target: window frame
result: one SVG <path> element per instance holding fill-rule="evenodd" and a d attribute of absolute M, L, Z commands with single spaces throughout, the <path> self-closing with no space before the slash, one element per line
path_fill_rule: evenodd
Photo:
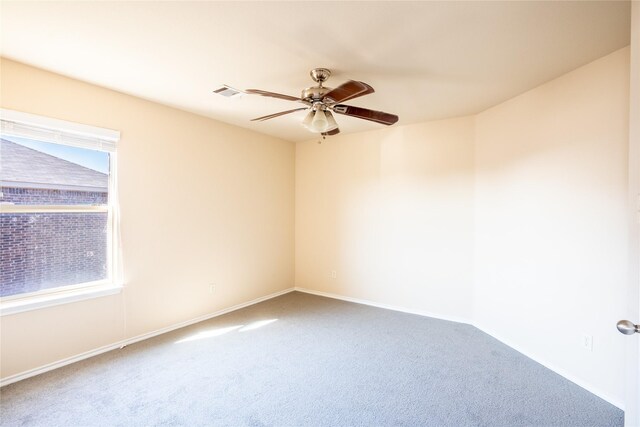
<path fill-rule="evenodd" d="M 123 287 L 118 275 L 118 258 L 117 183 L 116 179 L 117 163 L 117 155 L 114 144 L 119 140 L 120 132 L 107 129 L 4 109 L 0 109 L 0 136 L 17 136 L 47 143 L 52 143 L 100 151 L 109 152 L 108 200 L 106 205 L 18 205 L 0 204 L 0 213 L 107 213 L 107 260 L 107 278 L 99 280 L 69 285 L 64 285 L 32 292 L 0 297 L 0 316 L 96 297 L 119 293 Z M 20 133 L 11 132 L 14 124 L 24 128 Z M 51 134 L 51 138 L 37 138 L 38 132 Z M 34 128 L 35 136 L 26 135 L 24 129 Z M 72 143 L 64 143 L 66 135 Z"/>

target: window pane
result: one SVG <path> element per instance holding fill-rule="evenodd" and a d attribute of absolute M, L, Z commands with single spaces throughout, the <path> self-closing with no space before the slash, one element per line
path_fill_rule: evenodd
<path fill-rule="evenodd" d="M 106 205 L 108 201 L 109 153 L 13 137 L 3 137 L 0 141 L 0 180 L 1 190 L 0 203 L 19 205 Z"/>
<path fill-rule="evenodd" d="M 89 213 L 0 213 L 0 296 L 7 296 L 93 281 L 107 278 L 107 222 L 108 214 L 104 212 Z"/>

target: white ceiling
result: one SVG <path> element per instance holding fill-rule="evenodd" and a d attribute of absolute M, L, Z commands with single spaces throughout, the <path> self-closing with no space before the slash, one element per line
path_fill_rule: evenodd
<path fill-rule="evenodd" d="M 361 80 L 375 87 L 376 93 L 351 101 L 347 104 L 398 114 L 404 124 L 476 113 L 629 44 L 630 3 L 613 1 L 543 2 L 510 1 L 434 2 L 116 2 L 2 1 L 0 15 L 2 56 L 136 96 L 293 141 L 309 140 L 313 135 L 300 126 L 304 111 L 262 122 L 249 122 L 252 118 L 301 106 L 293 102 L 247 95 L 231 100 L 211 92 L 224 83 L 240 89 L 255 88 L 299 96 L 301 89 L 313 85 L 308 73 L 312 67 L 328 67 L 334 73 L 325 86 L 334 87 L 348 79 Z M 342 133 L 380 128 L 379 124 L 337 115 Z"/>

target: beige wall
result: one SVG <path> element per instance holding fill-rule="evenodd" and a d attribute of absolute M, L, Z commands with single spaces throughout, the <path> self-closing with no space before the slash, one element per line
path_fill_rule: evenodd
<path fill-rule="evenodd" d="M 118 148 L 118 171 L 121 220 L 122 262 L 125 288 L 122 294 L 1 317 L 1 377 L 5 377 L 93 349 L 194 318 L 293 286 L 294 258 L 294 144 L 57 75 L 7 60 L 1 60 L 1 107 L 122 131 Z M 214 281 L 217 286 L 215 294 L 209 294 L 209 285 Z"/>
<path fill-rule="evenodd" d="M 627 170 L 629 86 L 629 48 L 624 48 L 482 113 L 476 118 L 475 279 L 475 324 L 528 354 L 618 402 L 623 402 L 623 336 L 616 331 L 615 324 L 625 310 L 627 283 L 627 241 L 628 237 Z M 593 336 L 593 352 L 582 348 L 583 334 Z"/>
<path fill-rule="evenodd" d="M 408 126 L 399 126 L 377 131 L 332 137 L 319 145 L 313 141 L 297 144 L 296 157 L 296 286 L 402 307 L 453 319 L 467 320 L 471 311 L 473 231 L 473 152 L 474 120 L 472 116 Z M 329 277 L 332 270 L 336 270 L 336 279 Z"/>

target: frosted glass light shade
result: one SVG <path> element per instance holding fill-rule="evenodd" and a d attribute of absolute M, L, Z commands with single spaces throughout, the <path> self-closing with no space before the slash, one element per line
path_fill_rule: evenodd
<path fill-rule="evenodd" d="M 312 121 L 314 117 L 314 111 L 311 109 L 305 117 L 301 124 L 308 129 L 310 129 Z"/>
<path fill-rule="evenodd" d="M 314 132 L 320 133 L 326 131 L 328 126 L 328 122 L 324 111 L 318 109 L 315 114 L 312 121 L 310 129 Z"/>
<path fill-rule="evenodd" d="M 326 118 L 328 123 L 328 125 L 325 131 L 330 131 L 335 129 L 338 128 L 338 125 L 330 111 L 325 111 Z"/>

